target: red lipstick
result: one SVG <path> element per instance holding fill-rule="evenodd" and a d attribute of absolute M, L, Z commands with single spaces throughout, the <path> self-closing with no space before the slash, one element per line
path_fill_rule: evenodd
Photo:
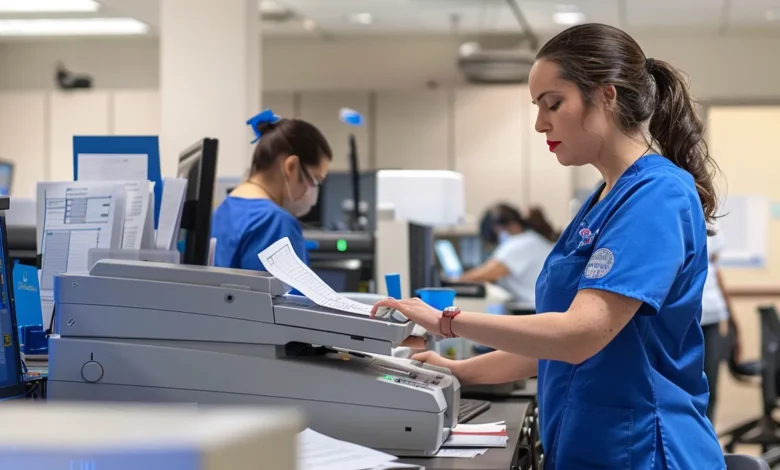
<path fill-rule="evenodd" d="M 551 152 L 555 152 L 554 151 L 561 142 L 559 141 L 555 141 L 547 140 L 547 143 Z"/>

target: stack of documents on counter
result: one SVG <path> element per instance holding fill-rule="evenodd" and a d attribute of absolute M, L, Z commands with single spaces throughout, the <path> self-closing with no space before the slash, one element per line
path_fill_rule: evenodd
<path fill-rule="evenodd" d="M 505 422 L 501 422 L 482 424 L 458 424 L 452 431 L 448 439 L 442 446 L 450 448 L 454 447 L 502 448 L 507 446 L 508 442 L 508 437 Z"/>
<path fill-rule="evenodd" d="M 384 470 L 407 469 L 420 469 L 420 466 L 398 463 L 395 456 L 387 454 L 354 444 L 332 438 L 316 432 L 310 429 L 306 429 L 298 434 L 298 468 L 309 470 Z"/>

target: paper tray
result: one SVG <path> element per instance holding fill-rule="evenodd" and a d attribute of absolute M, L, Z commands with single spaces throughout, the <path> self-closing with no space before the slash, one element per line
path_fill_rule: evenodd
<path fill-rule="evenodd" d="M 277 324 L 338 333 L 390 342 L 394 348 L 399 345 L 412 334 L 416 323 L 410 321 L 399 323 L 370 318 L 364 315 L 338 311 L 322 307 L 315 304 L 309 305 L 302 305 L 298 302 L 278 298 L 274 303 L 274 319 Z"/>

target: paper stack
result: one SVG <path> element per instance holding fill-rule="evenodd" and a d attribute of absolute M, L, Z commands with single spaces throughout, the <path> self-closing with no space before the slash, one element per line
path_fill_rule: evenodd
<path fill-rule="evenodd" d="M 309 470 L 363 470 L 384 467 L 397 459 L 396 457 L 361 446 L 332 438 L 316 432 L 311 429 L 307 429 L 298 434 L 298 468 Z"/>
<path fill-rule="evenodd" d="M 449 438 L 443 445 L 443 447 L 453 447 L 502 448 L 507 446 L 508 442 L 508 438 L 505 421 L 483 424 L 458 424 L 452 431 Z"/>

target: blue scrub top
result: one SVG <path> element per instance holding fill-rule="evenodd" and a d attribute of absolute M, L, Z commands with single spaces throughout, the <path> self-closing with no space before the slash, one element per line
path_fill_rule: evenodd
<path fill-rule="evenodd" d="M 703 285 L 707 274 L 707 247 L 706 222 L 692 176 L 662 156 L 651 155 L 641 158 L 625 172 L 604 199 L 595 203 L 599 190 L 590 197 L 554 247 L 537 282 L 536 302 L 538 312 L 567 312 L 579 289 L 601 289 L 643 301 L 638 313 L 604 349 L 579 365 L 540 359 L 538 372 L 540 428 L 546 459 L 545 469 L 565 470 L 598 469 L 725 469 L 724 458 L 713 428 L 705 413 L 709 396 L 707 379 L 703 372 L 704 348 L 700 323 Z"/>
<path fill-rule="evenodd" d="M 269 199 L 252 199 L 228 196 L 214 212 L 212 222 L 212 237 L 217 239 L 215 255 L 215 266 L 242 269 L 266 271 L 257 255 L 273 243 L 285 237 L 289 238 L 292 246 L 299 258 L 308 264 L 309 260 L 301 227 L 299 221 L 289 213 Z"/>

